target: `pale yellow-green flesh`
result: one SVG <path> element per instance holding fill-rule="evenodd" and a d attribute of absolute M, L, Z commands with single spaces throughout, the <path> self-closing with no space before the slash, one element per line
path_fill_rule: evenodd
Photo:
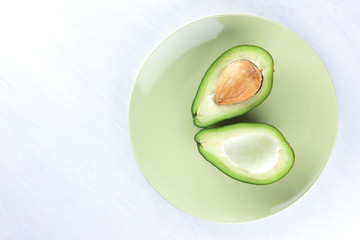
<path fill-rule="evenodd" d="M 231 138 L 224 141 L 221 149 L 223 153 L 224 157 L 228 163 L 232 165 L 238 169 L 254 174 L 267 172 L 275 166 L 279 159 L 279 155 L 280 147 L 276 140 L 269 136 L 261 134 L 253 133 L 246 134 Z"/>

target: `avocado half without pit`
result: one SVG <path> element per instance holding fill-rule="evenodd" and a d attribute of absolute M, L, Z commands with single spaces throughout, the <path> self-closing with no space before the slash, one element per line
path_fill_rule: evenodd
<path fill-rule="evenodd" d="M 273 60 L 270 54 L 265 50 L 259 47 L 250 45 L 242 45 L 231 48 L 220 56 L 209 68 L 206 72 L 200 84 L 192 105 L 192 112 L 195 125 L 199 127 L 207 127 L 221 121 L 242 115 L 258 105 L 265 100 L 271 91 L 273 78 Z"/>
<path fill-rule="evenodd" d="M 267 124 L 255 123 L 240 123 L 216 128 L 203 129 L 194 136 L 197 143 L 199 151 L 203 157 L 224 173 L 237 180 L 253 184 L 263 185 L 272 183 L 284 177 L 290 170 L 294 163 L 294 152 L 281 133 L 275 128 Z"/>

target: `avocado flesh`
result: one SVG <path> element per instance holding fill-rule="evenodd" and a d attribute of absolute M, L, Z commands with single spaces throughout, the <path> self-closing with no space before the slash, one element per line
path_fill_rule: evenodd
<path fill-rule="evenodd" d="M 264 101 L 271 91 L 273 79 L 273 60 L 270 54 L 265 50 L 259 47 L 250 45 L 240 45 L 232 48 L 225 52 L 212 64 L 206 72 L 200 84 L 192 105 L 192 111 L 194 124 L 199 127 L 207 127 L 224 120 L 239 116 L 249 111 Z M 217 104 L 214 99 L 215 88 L 219 77 L 226 67 L 239 60 L 246 60 L 252 63 L 261 73 L 261 85 L 255 95 L 243 101 L 234 104 L 226 105 Z"/>
<path fill-rule="evenodd" d="M 293 166 L 295 157 L 292 149 L 283 136 L 277 129 L 267 124 L 253 123 L 238 123 L 221 127 L 202 130 L 195 135 L 195 139 L 198 145 L 198 149 L 202 156 L 220 170 L 229 176 L 237 180 L 248 183 L 263 185 L 272 183 L 279 180 L 287 174 Z"/>

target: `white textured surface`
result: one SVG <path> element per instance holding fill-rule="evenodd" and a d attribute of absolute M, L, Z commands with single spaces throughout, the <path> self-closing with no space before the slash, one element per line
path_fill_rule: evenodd
<path fill-rule="evenodd" d="M 0 239 L 68 239 L 277 239 L 359 239 L 360 191 L 360 116 L 359 112 L 360 84 L 358 73 L 360 66 L 360 6 L 356 0 L 282 1 L 225 0 L 211 1 L 149 1 L 143 0 L 115 1 L 1 1 L 0 6 Z M 322 58 L 332 77 L 339 101 L 340 121 L 337 143 L 328 166 L 314 187 L 298 202 L 284 211 L 269 218 L 244 224 L 220 224 L 200 220 L 186 214 L 175 208 L 157 194 L 143 176 L 132 154 L 127 131 L 127 106 L 132 84 L 139 69 L 150 51 L 167 35 L 184 24 L 203 16 L 223 12 L 244 12 L 266 16 L 289 27 L 305 39 Z"/>

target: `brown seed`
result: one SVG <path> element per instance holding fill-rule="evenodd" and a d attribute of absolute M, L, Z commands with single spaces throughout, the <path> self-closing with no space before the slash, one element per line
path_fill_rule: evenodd
<path fill-rule="evenodd" d="M 238 60 L 231 63 L 223 70 L 219 76 L 215 89 L 214 100 L 216 104 L 223 105 L 228 105 L 238 103 L 246 100 L 253 96 L 257 93 L 261 86 L 262 77 L 261 73 L 258 69 L 254 64 L 247 60 Z"/>

